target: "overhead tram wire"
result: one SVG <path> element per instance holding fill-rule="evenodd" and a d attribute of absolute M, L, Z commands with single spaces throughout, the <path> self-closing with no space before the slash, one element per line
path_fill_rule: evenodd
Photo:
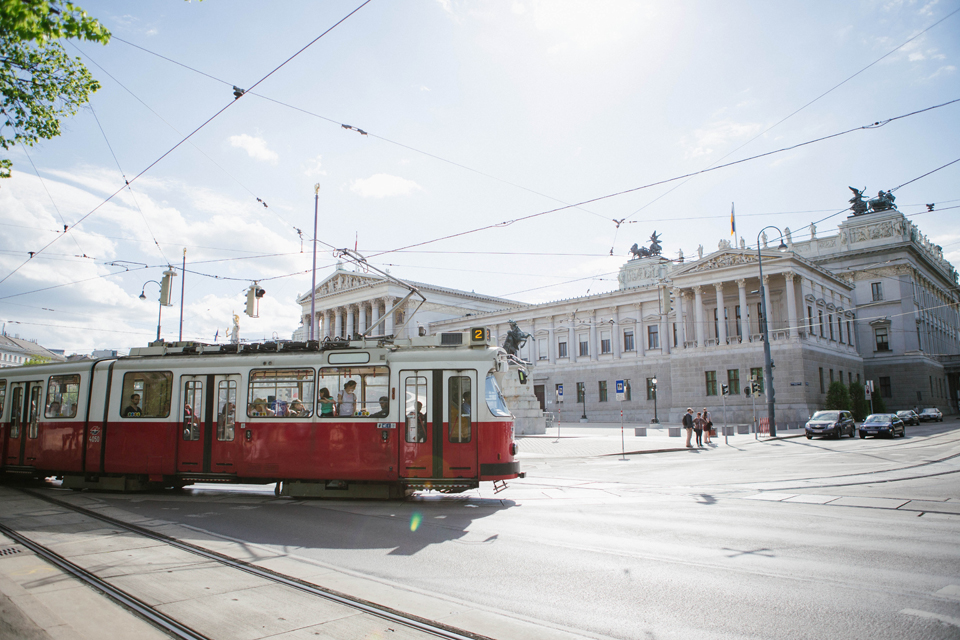
<path fill-rule="evenodd" d="M 747 162 L 781 153 L 842 136 L 857 131 L 877 129 L 899 120 L 960 102 L 959 98 L 950 101 L 862 126 L 849 129 L 836 133 L 734 161 L 685 174 L 585 200 L 577 203 L 539 212 L 502 222 L 488 225 L 408 245 L 376 254 L 371 257 L 402 251 L 495 228 L 508 226 L 582 205 L 593 203 L 676 181 L 692 176 L 719 170 Z M 824 219 L 838 215 L 848 209 L 844 209 Z"/>
<path fill-rule="evenodd" d="M 26 147 L 21 140 L 20 144 L 23 151 L 27 157 L 37 176 L 40 182 L 48 196 L 63 225 L 63 234 L 70 226 L 66 222 L 55 201 L 40 173 L 31 156 L 27 151 Z M 82 255 L 77 257 L 87 258 L 87 257 L 75 236 L 71 236 L 76 244 L 78 249 Z M 58 229 L 57 233 L 61 233 Z"/>
<path fill-rule="evenodd" d="M 245 94 L 241 94 L 224 106 L 172 147 L 130 180 L 127 184 L 114 192 L 92 210 L 77 221 L 71 229 L 82 222 L 110 201 L 127 186 L 138 179 L 205 127 L 239 100 Z M 332 26 L 319 35 L 257 81 L 249 88 L 252 89 L 262 83 L 300 54 L 372 1 L 364 0 L 364 2 Z M 29 258 L 0 280 L 0 285 L 23 267 L 31 259 Z M 59 236 L 32 254 L 35 255 L 40 253 L 64 236 Z"/>
<path fill-rule="evenodd" d="M 129 183 L 110 142 L 91 102 L 88 105 L 109 150 L 134 201 L 136 207 L 162 259 L 169 264 L 169 260 L 166 257 L 141 208 L 133 190 Z"/>
<path fill-rule="evenodd" d="M 802 106 L 750 139 L 717 160 L 714 164 L 718 163 L 745 147 L 832 92 L 902 48 L 928 31 L 932 29 L 959 12 L 960 8 L 958 8 L 913 36 L 888 52 Z M 627 217 L 627 221 L 648 206 L 686 183 L 689 179 L 662 194 Z M 690 179 L 696 175 L 695 173 Z"/>
<path fill-rule="evenodd" d="M 376 139 L 451 165 L 544 198 L 564 204 L 570 204 L 563 200 L 479 170 L 460 163 L 417 148 L 376 134 L 364 129 L 343 123 L 334 119 L 270 97 L 263 94 L 247 90 L 245 93 L 333 124 L 343 129 L 355 131 L 364 136 Z M 235 86 L 234 84 L 141 46 L 115 36 L 112 38 L 123 43 L 228 86 Z M 607 221 L 607 216 L 583 208 L 575 207 L 585 212 Z"/>

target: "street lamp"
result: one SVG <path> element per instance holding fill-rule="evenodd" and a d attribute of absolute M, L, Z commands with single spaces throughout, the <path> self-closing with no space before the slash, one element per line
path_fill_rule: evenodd
<path fill-rule="evenodd" d="M 775 396 L 772 371 L 773 365 L 771 355 L 768 331 L 768 313 L 766 297 L 766 290 L 764 286 L 762 268 L 762 257 L 760 241 L 760 237 L 766 229 L 776 229 L 780 235 L 780 244 L 778 249 L 781 253 L 786 252 L 788 248 L 783 239 L 783 232 L 777 227 L 772 225 L 766 227 L 759 232 L 757 237 L 758 263 L 760 278 L 760 284 L 762 319 L 762 331 L 764 346 L 764 361 L 765 387 L 767 395 L 769 431 L 771 437 L 776 437 L 775 410 Z"/>
<path fill-rule="evenodd" d="M 159 300 L 158 322 L 157 333 L 157 342 L 161 341 L 160 340 L 161 332 L 161 320 L 163 303 L 162 296 Z M 162 290 L 162 286 L 160 282 L 153 280 L 149 280 L 144 283 L 139 299 L 142 301 L 146 300 L 145 289 L 146 284 L 153 283 L 157 284 Z"/>
<path fill-rule="evenodd" d="M 582 414 L 581 421 L 586 421 L 587 419 L 585 408 L 585 403 L 586 389 L 584 384 L 581 395 L 580 395 L 582 403 Z"/>
<path fill-rule="evenodd" d="M 651 380 L 655 411 L 655 415 L 652 421 L 653 424 L 659 424 L 657 409 L 657 387 L 658 381 L 656 375 Z"/>

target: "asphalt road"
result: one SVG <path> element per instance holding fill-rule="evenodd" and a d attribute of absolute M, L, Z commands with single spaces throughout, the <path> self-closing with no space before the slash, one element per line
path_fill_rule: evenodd
<path fill-rule="evenodd" d="M 646 455 L 584 457 L 559 453 L 547 438 L 521 442 L 526 477 L 495 496 L 490 487 L 457 496 L 425 496 L 401 502 L 305 501 L 274 498 L 270 489 L 210 487 L 171 494 L 128 496 L 84 495 L 133 513 L 180 524 L 287 555 L 286 562 L 306 562 L 363 584 L 397 587 L 422 600 L 434 600 L 437 611 L 467 606 L 538 624 L 545 636 L 565 632 L 586 638 L 960 638 L 960 424 L 952 421 L 908 429 L 908 438 L 892 440 L 753 440 L 744 436 L 713 448 Z"/>

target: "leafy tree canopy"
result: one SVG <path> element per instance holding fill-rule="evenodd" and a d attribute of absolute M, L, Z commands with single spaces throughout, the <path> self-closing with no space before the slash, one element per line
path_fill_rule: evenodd
<path fill-rule="evenodd" d="M 835 381 L 830 384 L 827 391 L 826 402 L 826 409 L 833 410 L 851 410 L 850 397 L 846 386 L 841 382 Z"/>
<path fill-rule="evenodd" d="M 60 134 L 60 120 L 74 114 L 100 86 L 79 59 L 69 57 L 59 42 L 61 38 L 86 40 L 106 44 L 111 35 L 103 25 L 70 2 L 58 0 L 0 0 L 0 148 L 8 149 L 20 142 L 29 146 L 41 139 L 50 139 Z M 10 159 L 0 158 L 0 178 L 10 177 L 12 164 Z"/>
<path fill-rule="evenodd" d="M 851 400 L 852 412 L 856 421 L 863 421 L 870 412 L 870 402 L 866 400 L 864 387 L 858 382 L 854 382 L 849 385 L 849 393 Z"/>
<path fill-rule="evenodd" d="M 29 358 L 24 364 L 24 366 L 43 364 L 51 362 L 53 360 L 47 356 L 41 356 L 37 355 Z"/>

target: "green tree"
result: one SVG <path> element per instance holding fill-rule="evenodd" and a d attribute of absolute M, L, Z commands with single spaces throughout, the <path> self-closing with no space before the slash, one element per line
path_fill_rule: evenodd
<path fill-rule="evenodd" d="M 856 421 L 863 421 L 870 412 L 870 405 L 865 396 L 865 388 L 858 382 L 852 382 L 849 386 L 849 393 L 851 401 L 851 411 Z"/>
<path fill-rule="evenodd" d="M 875 391 L 872 395 L 873 399 L 873 405 L 874 413 L 887 413 L 888 411 L 883 398 L 879 391 Z"/>
<path fill-rule="evenodd" d="M 68 57 L 59 39 L 80 39 L 106 44 L 111 35 L 103 25 L 70 2 L 62 0 L 0 0 L 0 148 L 7 150 L 19 143 L 31 145 L 41 139 L 50 139 L 60 134 L 60 120 L 74 114 L 100 86 L 79 59 Z M 11 177 L 12 160 L 0 157 L 0 178 Z"/>
<path fill-rule="evenodd" d="M 850 410 L 850 397 L 846 385 L 838 381 L 833 381 L 828 387 L 826 399 L 826 409 L 833 410 Z"/>
<path fill-rule="evenodd" d="M 24 364 L 24 366 L 44 364 L 51 362 L 53 360 L 49 357 L 45 356 L 35 356 L 30 357 Z"/>

